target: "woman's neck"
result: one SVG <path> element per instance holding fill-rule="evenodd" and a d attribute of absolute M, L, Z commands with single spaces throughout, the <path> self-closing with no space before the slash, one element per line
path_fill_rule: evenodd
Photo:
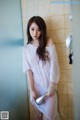
<path fill-rule="evenodd" d="M 39 46 L 39 41 L 37 40 L 32 40 L 31 44 L 35 46 Z"/>

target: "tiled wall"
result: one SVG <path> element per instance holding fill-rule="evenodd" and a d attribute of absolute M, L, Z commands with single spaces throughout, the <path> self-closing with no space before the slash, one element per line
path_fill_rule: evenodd
<path fill-rule="evenodd" d="M 38 15 L 42 17 L 43 17 L 46 22 L 47 25 L 48 35 L 53 38 L 54 43 L 55 43 L 58 55 L 60 67 L 61 76 L 60 79 L 58 86 L 58 88 L 60 99 L 60 110 L 63 114 L 65 116 L 64 120 L 73 120 L 73 88 L 72 71 L 72 65 L 69 64 L 68 54 L 69 52 L 67 47 L 66 49 L 66 39 L 69 34 L 71 34 L 71 21 L 69 20 L 69 16 L 71 13 L 70 9 L 70 5 L 68 4 L 55 4 L 49 3 L 52 1 L 50 0 L 22 0 L 22 11 L 23 21 L 24 39 L 24 43 L 26 43 L 26 28 L 27 22 L 31 16 Z M 33 111 L 31 108 L 31 116 L 33 115 Z M 30 119 L 32 120 L 32 118 Z"/>

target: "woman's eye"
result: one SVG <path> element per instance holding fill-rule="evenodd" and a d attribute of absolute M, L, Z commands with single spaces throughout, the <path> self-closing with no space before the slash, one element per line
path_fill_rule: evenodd
<path fill-rule="evenodd" d="M 39 28 L 38 31 L 41 31 Z"/>
<path fill-rule="evenodd" d="M 33 31 L 36 29 L 32 28 L 30 29 Z M 35 30 L 38 31 L 42 31 L 39 29 Z"/>
<path fill-rule="evenodd" d="M 33 31 L 34 31 L 34 29 L 30 29 Z"/>

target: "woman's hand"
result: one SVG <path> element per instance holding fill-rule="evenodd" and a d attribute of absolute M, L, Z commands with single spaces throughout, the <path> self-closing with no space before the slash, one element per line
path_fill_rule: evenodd
<path fill-rule="evenodd" d="M 55 91 L 56 88 L 57 90 L 57 84 L 53 82 L 50 82 L 49 87 L 47 92 L 47 96 L 51 97 L 52 96 L 54 95 Z"/>
<path fill-rule="evenodd" d="M 54 95 L 55 91 L 55 89 L 54 91 L 51 87 L 49 90 L 48 88 L 47 96 L 50 97 Z"/>
<path fill-rule="evenodd" d="M 34 90 L 32 90 L 31 93 L 34 100 L 36 100 L 37 96 Z"/>

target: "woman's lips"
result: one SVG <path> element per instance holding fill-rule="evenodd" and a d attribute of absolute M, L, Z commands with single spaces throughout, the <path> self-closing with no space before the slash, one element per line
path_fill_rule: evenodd
<path fill-rule="evenodd" d="M 33 36 L 33 38 L 37 38 L 37 36 Z"/>

